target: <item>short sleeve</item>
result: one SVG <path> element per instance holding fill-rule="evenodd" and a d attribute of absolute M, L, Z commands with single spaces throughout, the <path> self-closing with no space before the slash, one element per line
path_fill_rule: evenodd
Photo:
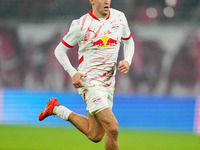
<path fill-rule="evenodd" d="M 130 28 L 129 28 L 127 20 L 124 14 L 121 16 L 124 18 L 122 18 L 124 22 L 124 29 L 123 34 L 121 39 L 124 40 L 128 40 L 132 37 L 131 36 Z"/>
<path fill-rule="evenodd" d="M 78 25 L 76 20 L 75 20 L 73 21 L 72 22 L 72 23 L 69 29 L 69 30 L 63 38 L 61 42 L 66 46 L 70 48 L 74 47 L 78 42 L 80 35 L 80 27 Z"/>

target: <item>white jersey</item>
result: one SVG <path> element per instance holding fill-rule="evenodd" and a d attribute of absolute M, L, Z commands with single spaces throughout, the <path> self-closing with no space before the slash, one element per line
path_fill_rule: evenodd
<path fill-rule="evenodd" d="M 79 52 L 78 50 L 79 58 L 79 64 L 78 71 L 87 75 L 87 77 L 81 79 L 86 86 L 96 86 L 113 87 L 115 83 L 116 66 L 117 62 L 118 54 L 121 40 L 128 40 L 131 38 L 131 34 L 125 15 L 119 11 L 114 9 L 110 9 L 108 18 L 101 18 L 99 19 L 94 16 L 91 11 L 79 19 L 73 21 L 71 25 L 69 30 L 62 40 L 62 44 L 63 44 L 69 48 L 71 48 L 78 43 L 79 47 Z M 132 60 L 127 60 L 130 64 Z"/>

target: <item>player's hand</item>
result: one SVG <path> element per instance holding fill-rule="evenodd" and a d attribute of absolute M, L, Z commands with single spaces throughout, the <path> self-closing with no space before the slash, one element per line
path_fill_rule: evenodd
<path fill-rule="evenodd" d="M 78 72 L 72 77 L 72 83 L 75 88 L 80 88 L 85 86 L 82 81 L 82 77 L 84 77 L 88 76 L 82 73 Z"/>
<path fill-rule="evenodd" d="M 127 74 L 129 70 L 129 63 L 127 61 L 123 60 L 119 62 L 118 66 L 118 70 L 123 74 Z"/>

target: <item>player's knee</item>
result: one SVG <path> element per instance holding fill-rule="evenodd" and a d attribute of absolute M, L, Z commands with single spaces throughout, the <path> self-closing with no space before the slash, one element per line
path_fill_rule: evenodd
<path fill-rule="evenodd" d="M 108 129 L 108 131 L 107 135 L 112 137 L 116 139 L 117 139 L 119 132 L 119 130 L 118 123 L 117 123 L 113 125 Z"/>
<path fill-rule="evenodd" d="M 97 143 L 101 141 L 102 139 L 102 137 L 98 136 L 88 136 L 88 137 L 92 142 Z"/>
<path fill-rule="evenodd" d="M 95 134 L 91 135 L 88 135 L 88 138 L 92 141 L 96 143 L 100 142 L 102 139 L 104 135 L 104 133 L 96 135 Z"/>
<path fill-rule="evenodd" d="M 108 134 L 114 138 L 116 139 L 118 136 L 119 132 L 119 128 L 117 127 L 115 128 L 111 128 Z"/>

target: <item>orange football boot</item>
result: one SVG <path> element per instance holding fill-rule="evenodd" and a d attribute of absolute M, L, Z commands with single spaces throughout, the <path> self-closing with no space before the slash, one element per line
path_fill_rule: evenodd
<path fill-rule="evenodd" d="M 38 118 L 39 118 L 40 121 L 44 120 L 45 118 L 49 116 L 54 115 L 53 112 L 53 108 L 56 106 L 60 106 L 60 104 L 56 98 L 51 98 L 53 99 L 49 99 L 49 101 L 46 107 L 44 108 L 46 109 L 43 109 Z"/>

